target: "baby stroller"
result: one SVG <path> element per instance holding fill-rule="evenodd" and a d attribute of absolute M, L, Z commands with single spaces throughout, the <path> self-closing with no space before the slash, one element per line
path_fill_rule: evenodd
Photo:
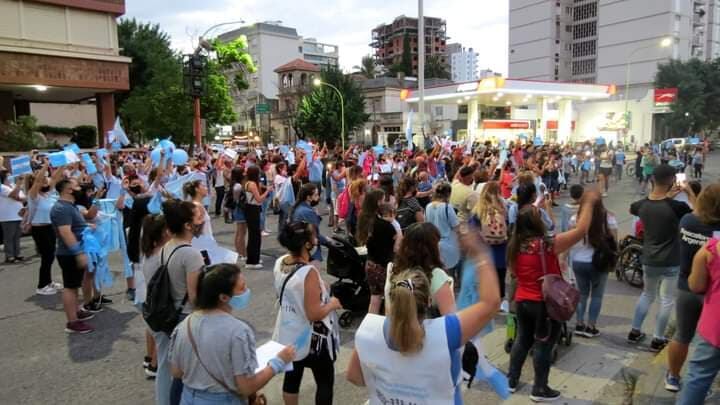
<path fill-rule="evenodd" d="M 515 340 L 517 336 L 517 317 L 515 313 L 511 311 L 508 311 L 506 319 L 506 340 L 504 345 L 504 349 L 507 354 L 510 354 Z M 552 354 L 552 361 L 554 364 L 558 356 L 558 345 L 561 344 L 568 347 L 572 344 L 573 336 L 573 331 L 568 328 L 567 322 L 561 322 L 560 331 L 560 335 L 557 344 L 553 347 Z"/>
<path fill-rule="evenodd" d="M 365 266 L 365 256 L 358 253 L 352 236 L 334 235 L 329 240 L 327 246 L 329 250 L 328 256 L 327 269 L 328 274 L 339 279 L 331 285 L 331 295 L 339 299 L 345 311 L 339 318 L 339 325 L 344 328 L 349 327 L 352 323 L 354 316 L 364 316 L 367 312 L 370 300 L 370 292 L 366 281 Z"/>

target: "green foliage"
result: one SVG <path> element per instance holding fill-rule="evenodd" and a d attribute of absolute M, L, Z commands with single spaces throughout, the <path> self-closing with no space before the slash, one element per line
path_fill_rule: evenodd
<path fill-rule="evenodd" d="M 720 126 L 720 104 L 716 103 L 720 95 L 720 59 L 705 62 L 697 59 L 686 61 L 673 60 L 667 63 L 659 65 L 655 80 L 655 88 L 678 88 L 678 97 L 671 107 L 671 112 L 667 114 L 662 114 L 662 118 L 675 136 L 684 136 L 694 133 L 709 130 L 713 130 Z"/>
<path fill-rule="evenodd" d="M 67 127 L 58 127 L 45 125 L 37 126 L 36 130 L 44 134 L 48 134 L 63 135 L 72 136 L 74 132 L 73 133 L 73 128 Z"/>
<path fill-rule="evenodd" d="M 403 38 L 403 47 L 402 58 L 400 63 L 400 67 L 406 76 L 413 76 L 412 61 L 412 53 L 411 51 L 409 34 L 406 31 Z"/>
<path fill-rule="evenodd" d="M 303 98 L 298 108 L 296 122 L 300 138 L 312 138 L 320 142 L 327 142 L 330 146 L 340 142 L 341 122 L 341 105 L 337 92 L 328 86 L 321 86 Z M 336 67 L 324 67 L 321 73 L 321 80 L 338 88 L 344 99 L 345 137 L 347 141 L 347 133 L 361 127 L 368 120 L 369 114 L 364 113 L 365 105 L 365 100 L 358 83 L 346 76 Z"/>
<path fill-rule="evenodd" d="M 451 76 L 447 69 L 447 67 L 441 60 L 439 56 L 436 55 L 426 56 L 424 70 L 426 78 L 450 79 Z"/>
<path fill-rule="evenodd" d="M 119 43 L 123 55 L 131 57 L 130 78 L 131 88 L 130 92 L 116 99 L 116 103 L 130 138 L 140 141 L 171 136 L 176 143 L 189 144 L 193 142 L 193 108 L 192 99 L 185 94 L 182 58 L 170 48 L 169 36 L 156 25 L 139 23 L 133 20 L 122 20 L 118 26 Z M 229 94 L 227 80 L 218 68 L 218 62 L 208 61 L 207 94 L 201 100 L 201 110 L 207 126 L 228 124 L 236 120 L 232 107 L 232 99 Z M 222 53 L 225 61 L 229 63 L 237 57 L 235 50 L 248 45 L 240 41 L 233 41 L 234 45 L 223 48 Z"/>
<path fill-rule="evenodd" d="M 76 144 L 81 148 L 92 148 L 97 146 L 97 130 L 95 126 L 89 125 L 82 125 L 74 128 L 74 132 L 77 133 Z"/>
<path fill-rule="evenodd" d="M 237 89 L 241 91 L 246 90 L 249 86 L 246 77 L 247 74 L 256 72 L 257 68 L 254 63 L 251 56 L 248 52 L 248 45 L 246 35 L 242 35 L 235 40 L 225 43 L 217 39 L 212 41 L 212 45 L 217 57 L 217 67 L 221 70 L 225 70 L 239 66 L 243 66 L 234 75 L 232 80 Z"/>
<path fill-rule="evenodd" d="M 36 134 L 37 128 L 37 119 L 32 116 L 22 116 L 13 121 L 9 121 L 5 123 L 4 127 L 0 126 L 1 130 L 0 139 L 0 151 L 6 152 L 27 151 L 45 146 L 42 138 Z"/>
<path fill-rule="evenodd" d="M 361 74 L 368 79 L 376 78 L 378 71 L 375 59 L 371 55 L 367 55 L 362 57 L 361 64 L 360 66 L 354 66 L 354 69 L 358 70 L 360 74 Z"/>

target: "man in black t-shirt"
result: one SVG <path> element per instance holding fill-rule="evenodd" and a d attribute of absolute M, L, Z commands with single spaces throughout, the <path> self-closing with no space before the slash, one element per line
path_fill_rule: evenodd
<path fill-rule="evenodd" d="M 659 351 L 668 343 L 664 335 L 675 300 L 677 279 L 680 266 L 680 245 L 679 222 L 684 215 L 692 211 L 686 203 L 673 200 L 674 196 L 684 189 L 688 194 L 691 204 L 696 200 L 692 190 L 685 185 L 675 187 L 675 169 L 668 165 L 659 165 L 653 172 L 654 182 L 652 190 L 647 198 L 633 203 L 630 208 L 630 213 L 640 218 L 644 227 L 644 236 L 641 262 L 643 266 L 644 278 L 643 291 L 636 305 L 631 330 L 628 336 L 628 343 L 638 343 L 646 337 L 641 331 L 642 324 L 659 291 L 661 303 L 656 319 L 654 337 L 651 343 L 651 350 Z"/>
<path fill-rule="evenodd" d="M 707 187 L 696 199 L 693 213 L 687 214 L 680 220 L 680 255 L 681 261 L 675 309 L 677 323 L 675 332 L 668 348 L 668 372 L 665 379 L 665 389 L 672 392 L 680 391 L 680 372 L 687 357 L 689 346 L 694 336 L 703 306 L 703 295 L 692 292 L 689 287 L 688 280 L 692 267 L 694 256 L 713 235 L 720 230 L 720 217 L 716 207 L 720 206 L 720 184 L 714 184 Z"/>

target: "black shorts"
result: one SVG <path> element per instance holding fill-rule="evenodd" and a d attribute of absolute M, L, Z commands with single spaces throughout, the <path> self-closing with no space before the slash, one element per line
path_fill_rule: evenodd
<path fill-rule="evenodd" d="M 612 173 L 612 168 L 602 167 L 600 167 L 600 173 L 607 177 L 609 177 Z"/>
<path fill-rule="evenodd" d="M 690 344 L 694 336 L 703 306 L 704 297 L 678 287 L 675 307 L 676 311 L 676 330 L 672 340 L 685 344 Z"/>
<path fill-rule="evenodd" d="M 76 256 L 62 256 L 58 255 L 57 258 L 58 263 L 62 271 L 62 275 L 64 287 L 74 289 L 80 288 L 83 280 L 85 269 L 77 266 Z"/>

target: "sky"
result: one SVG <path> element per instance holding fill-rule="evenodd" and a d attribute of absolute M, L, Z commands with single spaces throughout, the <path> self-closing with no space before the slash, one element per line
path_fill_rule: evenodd
<path fill-rule="evenodd" d="M 339 45 L 341 67 L 348 72 L 361 61 L 362 56 L 370 54 L 371 30 L 379 24 L 390 23 L 398 15 L 417 16 L 417 1 L 408 0 L 202 0 L 126 0 L 126 15 L 122 18 L 135 18 L 144 22 L 158 23 L 164 31 L 170 34 L 174 48 L 187 52 L 193 49 L 199 35 L 215 24 L 231 21 L 243 20 L 249 24 L 265 21 L 282 21 L 282 25 L 295 28 L 302 37 L 315 37 L 320 42 Z M 444 18 L 447 23 L 448 43 L 458 42 L 467 48 L 472 47 L 479 55 L 478 69 L 488 68 L 506 75 L 508 70 L 508 0 L 424 0 L 425 16 Z M 219 28 L 210 32 L 208 38 L 236 28 L 239 24 Z"/>

